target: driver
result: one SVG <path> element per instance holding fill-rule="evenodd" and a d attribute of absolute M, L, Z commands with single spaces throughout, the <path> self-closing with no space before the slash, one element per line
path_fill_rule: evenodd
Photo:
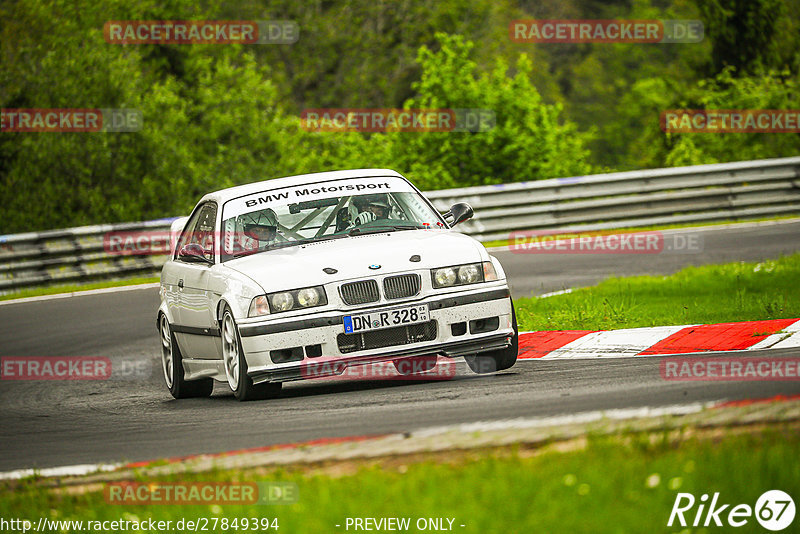
<path fill-rule="evenodd" d="M 365 210 L 358 215 L 355 220 L 355 225 L 361 225 L 375 220 L 388 219 L 391 210 L 387 194 L 382 193 L 380 194 L 363 195 L 363 199 L 366 203 Z"/>
<path fill-rule="evenodd" d="M 242 243 L 243 248 L 250 249 L 258 249 L 263 248 L 274 242 L 277 236 L 277 228 L 278 224 L 275 212 L 270 207 L 262 210 L 249 213 L 240 216 L 238 222 L 244 235 L 254 242 L 250 243 Z"/>

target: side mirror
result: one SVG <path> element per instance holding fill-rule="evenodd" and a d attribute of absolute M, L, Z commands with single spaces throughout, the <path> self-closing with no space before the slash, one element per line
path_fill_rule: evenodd
<path fill-rule="evenodd" d="M 189 219 L 189 216 L 178 218 L 171 223 L 170 232 L 170 254 L 173 255 L 175 254 L 177 245 L 181 234 L 183 231 L 185 226 Z"/>
<path fill-rule="evenodd" d="M 454 226 L 471 218 L 474 214 L 473 208 L 468 203 L 456 203 L 450 207 L 449 211 L 444 214 L 445 219 L 452 219 L 451 226 Z"/>
<path fill-rule="evenodd" d="M 208 259 L 205 255 L 206 253 L 202 246 L 196 243 L 190 243 L 181 248 L 178 255 L 179 259 L 188 263 L 200 263 L 213 264 L 213 261 Z"/>

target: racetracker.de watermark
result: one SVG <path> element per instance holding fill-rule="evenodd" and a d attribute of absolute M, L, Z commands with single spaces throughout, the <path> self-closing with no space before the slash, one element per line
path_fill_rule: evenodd
<path fill-rule="evenodd" d="M 154 367 L 150 359 L 134 358 L 111 358 L 99 356 L 5 356 L 0 359 L 0 380 L 33 381 L 51 380 L 64 381 L 89 380 L 132 380 L 147 379 L 152 375 Z"/>
<path fill-rule="evenodd" d="M 391 362 L 386 362 L 358 365 L 349 365 L 335 361 L 310 363 L 303 367 L 301 373 L 305 379 L 326 378 L 333 380 L 414 380 L 418 381 L 441 380 L 451 380 L 457 375 L 456 362 L 450 359 L 431 356 L 429 357 L 415 357 L 398 360 L 396 364 Z"/>
<path fill-rule="evenodd" d="M 199 232 L 182 233 L 168 230 L 136 230 L 132 231 L 113 231 L 103 234 L 103 249 L 106 254 L 118 256 L 151 255 L 168 255 L 175 250 L 180 237 L 183 244 L 203 244 L 202 248 L 206 254 L 251 252 L 255 253 L 264 250 L 263 245 L 259 240 L 252 237 L 246 232 Z M 422 229 L 442 228 L 441 222 L 434 226 L 429 223 L 422 223 Z"/>
<path fill-rule="evenodd" d="M 104 499 L 107 504 L 118 505 L 263 505 L 292 504 L 298 502 L 299 492 L 297 484 L 292 482 L 159 482 L 125 482 L 108 482 L 104 488 Z"/>
<path fill-rule="evenodd" d="M 301 114 L 301 127 L 307 131 L 318 132 L 369 132 L 373 133 L 386 132 L 484 132 L 493 129 L 497 123 L 494 111 L 486 109 L 448 108 L 421 109 L 373 108 L 321 108 L 303 110 Z"/>
<path fill-rule="evenodd" d="M 125 21 L 109 21 L 104 24 L 103 32 L 106 42 L 112 44 L 131 44 L 136 45 L 161 44 L 293 44 L 299 40 L 299 27 L 296 22 L 288 20 L 254 21 L 168 20 L 129 20 Z"/>
<path fill-rule="evenodd" d="M 698 43 L 704 39 L 704 24 L 698 20 L 622 20 L 608 19 L 580 20 L 558 19 L 521 19 L 512 21 L 509 25 L 509 36 L 512 41 L 519 43 Z"/>
<path fill-rule="evenodd" d="M 125 256 L 136 255 L 167 255 L 174 249 L 179 233 L 166 230 L 143 230 L 141 231 L 112 231 L 103 235 L 103 250 L 108 254 Z M 191 235 L 186 235 L 187 242 L 196 242 L 200 239 L 193 239 Z"/>
<path fill-rule="evenodd" d="M 663 359 L 660 363 L 660 374 L 662 379 L 670 381 L 800 381 L 800 358 L 779 357 L 676 357 Z"/>
<path fill-rule="evenodd" d="M 133 132 L 141 130 L 143 121 L 143 113 L 137 109 L 123 109 L 47 108 L 26 108 L 24 109 L 0 109 L 0 131 L 5 132 Z"/>
<path fill-rule="evenodd" d="M 750 109 L 721 109 L 717 110 L 667 110 L 660 113 L 660 128 L 667 133 L 800 133 L 800 110 Z"/>
<path fill-rule="evenodd" d="M 598 231 L 540 230 L 512 232 L 509 236 L 509 248 L 511 252 L 522 254 L 693 254 L 702 252 L 704 243 L 702 234 L 696 232 L 682 233 L 666 233 L 659 231 L 620 232 Z"/>

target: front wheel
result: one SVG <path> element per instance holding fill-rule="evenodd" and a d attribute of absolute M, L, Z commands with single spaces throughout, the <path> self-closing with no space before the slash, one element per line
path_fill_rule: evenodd
<path fill-rule="evenodd" d="M 247 372 L 248 368 L 237 327 L 230 308 L 226 307 L 222 320 L 222 338 L 223 360 L 227 381 L 236 399 L 240 401 L 261 400 L 277 396 L 282 387 L 282 383 L 270 383 L 254 384 Z"/>
<path fill-rule="evenodd" d="M 466 362 L 473 372 L 481 374 L 485 374 L 504 370 L 513 366 L 517 360 L 518 350 L 518 330 L 513 301 L 511 301 L 512 315 L 512 325 L 514 332 L 510 346 L 504 349 L 482 353 L 465 357 Z"/>
<path fill-rule="evenodd" d="M 162 369 L 167 387 L 175 399 L 198 397 L 209 397 L 213 390 L 213 379 L 205 378 L 189 381 L 185 380 L 181 352 L 176 342 L 166 315 L 162 314 L 159 323 L 159 327 L 162 349 Z"/>

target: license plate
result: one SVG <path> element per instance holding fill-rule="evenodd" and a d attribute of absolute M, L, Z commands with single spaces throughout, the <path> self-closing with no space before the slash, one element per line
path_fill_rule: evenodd
<path fill-rule="evenodd" d="M 424 304 L 383 310 L 377 310 L 343 317 L 344 329 L 345 333 L 355 333 L 382 329 L 412 324 L 423 323 L 429 321 L 429 314 L 428 305 Z"/>

